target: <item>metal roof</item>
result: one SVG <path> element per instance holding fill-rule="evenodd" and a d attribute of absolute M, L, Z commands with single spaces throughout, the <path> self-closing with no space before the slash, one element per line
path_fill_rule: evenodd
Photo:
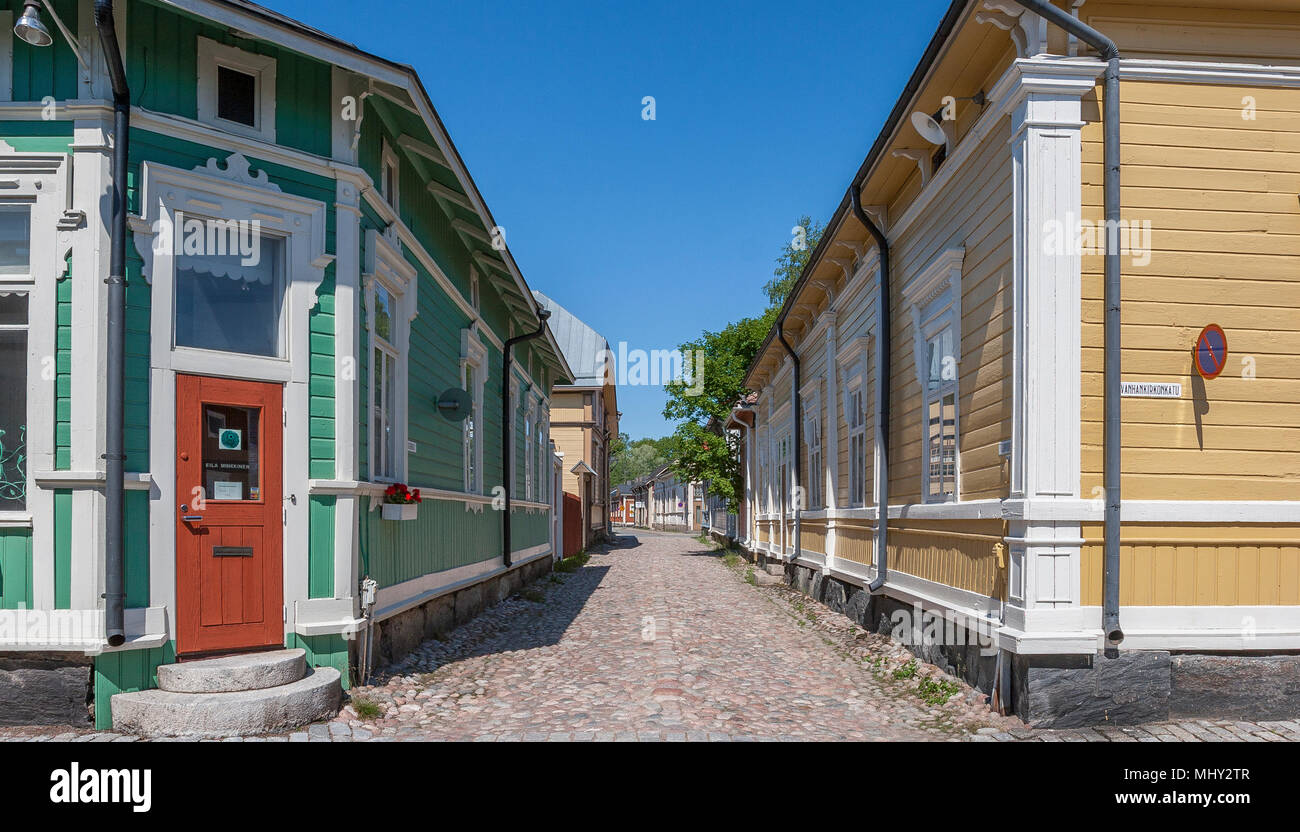
<path fill-rule="evenodd" d="M 538 303 L 551 312 L 548 324 L 563 355 L 572 372 L 573 386 L 584 387 L 599 387 L 605 383 L 606 361 L 604 357 L 610 353 L 610 346 L 606 338 L 594 330 L 562 306 L 541 292 L 534 290 L 533 294 Z"/>

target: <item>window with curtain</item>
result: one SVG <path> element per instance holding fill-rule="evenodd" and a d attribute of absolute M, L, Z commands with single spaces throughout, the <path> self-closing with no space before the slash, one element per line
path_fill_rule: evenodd
<path fill-rule="evenodd" d="M 925 406 L 926 410 L 926 466 L 925 501 L 930 502 L 941 502 L 955 499 L 957 431 L 956 399 L 957 395 L 956 360 L 952 325 L 936 325 L 927 331 L 928 363 Z"/>
<path fill-rule="evenodd" d="M 252 257 L 237 251 L 230 253 L 192 254 L 178 252 L 176 257 L 175 342 L 177 346 L 281 358 L 285 356 L 284 313 L 286 290 L 283 238 L 262 235 L 255 238 Z"/>
<path fill-rule="evenodd" d="M 850 487 L 849 505 L 857 507 L 865 505 L 866 459 L 866 433 L 864 393 L 861 385 L 849 390 L 848 399 L 849 460 L 849 483 Z"/>
<path fill-rule="evenodd" d="M 393 299 L 387 288 L 376 281 L 373 299 L 373 328 L 372 337 L 374 365 L 372 384 L 372 438 L 375 444 L 373 478 L 395 480 L 400 476 L 395 419 L 397 418 L 396 397 L 399 352 L 390 339 L 394 338 L 393 327 Z"/>

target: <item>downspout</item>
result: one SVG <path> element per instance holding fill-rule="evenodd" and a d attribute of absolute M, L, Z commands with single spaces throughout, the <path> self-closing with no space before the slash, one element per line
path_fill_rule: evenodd
<path fill-rule="evenodd" d="M 850 188 L 851 207 L 855 216 L 874 239 L 879 253 L 878 312 L 879 337 L 877 338 L 878 364 L 881 368 L 877 382 L 880 405 L 877 416 L 881 441 L 877 451 L 879 477 L 877 487 L 877 525 L 875 542 L 877 575 L 867 587 L 868 592 L 873 594 L 880 591 L 886 582 L 888 561 L 889 453 L 891 398 L 891 325 L 892 319 L 890 281 L 890 253 L 889 244 L 884 234 L 862 209 L 860 189 L 863 182 L 855 181 Z"/>
<path fill-rule="evenodd" d="M 112 219 L 109 275 L 107 279 L 106 361 L 107 365 L 106 391 L 105 496 L 106 511 L 105 532 L 105 629 L 108 646 L 116 647 L 124 643 L 124 420 L 125 247 L 126 243 L 128 146 L 130 123 L 130 93 L 115 30 L 112 0 L 95 0 L 94 19 L 111 79 L 114 109 L 112 176 Z"/>
<path fill-rule="evenodd" d="M 791 556 L 791 563 L 801 555 L 801 506 L 803 499 L 801 491 L 802 477 L 802 428 L 801 367 L 799 357 L 786 340 L 784 334 L 784 319 L 777 322 L 777 335 L 778 339 L 792 360 L 793 402 L 794 430 L 793 434 L 794 468 L 794 483 L 792 493 L 794 497 L 794 550 Z"/>
<path fill-rule="evenodd" d="M 502 556 L 504 566 L 508 568 L 512 565 L 511 530 L 511 514 L 513 475 L 511 461 L 511 454 L 513 438 L 511 434 L 511 373 L 512 351 L 514 345 L 540 336 L 546 329 L 546 322 L 550 315 L 549 309 L 538 309 L 539 326 L 535 331 L 507 339 L 503 347 L 502 378 L 502 457 L 504 504 L 502 532 Z"/>
<path fill-rule="evenodd" d="M 1015 0 L 1019 5 L 1053 23 L 1095 49 L 1106 63 L 1104 75 L 1104 217 L 1107 230 L 1104 260 L 1104 430 L 1103 441 L 1105 512 L 1104 516 L 1103 619 L 1107 656 L 1113 656 L 1124 637 L 1119 620 L 1121 497 L 1121 266 L 1118 233 L 1121 212 L 1120 193 L 1121 160 L 1120 155 L 1120 54 L 1114 42 L 1096 30 L 1044 0 Z"/>

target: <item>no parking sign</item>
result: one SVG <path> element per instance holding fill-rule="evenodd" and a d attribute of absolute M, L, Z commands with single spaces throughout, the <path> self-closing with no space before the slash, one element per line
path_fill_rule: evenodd
<path fill-rule="evenodd" d="M 1201 332 L 1197 339 L 1194 354 L 1194 359 L 1197 371 L 1204 379 L 1212 379 L 1218 376 L 1226 366 L 1228 353 L 1226 335 L 1221 327 L 1216 324 L 1209 324 Z"/>

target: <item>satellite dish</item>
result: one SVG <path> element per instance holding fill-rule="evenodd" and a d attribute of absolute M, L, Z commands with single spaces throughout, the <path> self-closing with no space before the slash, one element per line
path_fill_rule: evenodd
<path fill-rule="evenodd" d="M 463 389 L 454 386 L 444 391 L 437 400 L 437 406 L 440 413 L 450 421 L 461 421 L 470 415 L 472 407 L 472 400 L 469 393 Z"/>
<path fill-rule="evenodd" d="M 911 116 L 911 124 L 921 136 L 932 144 L 947 146 L 948 138 L 942 127 L 932 116 L 920 111 L 916 111 Z"/>

